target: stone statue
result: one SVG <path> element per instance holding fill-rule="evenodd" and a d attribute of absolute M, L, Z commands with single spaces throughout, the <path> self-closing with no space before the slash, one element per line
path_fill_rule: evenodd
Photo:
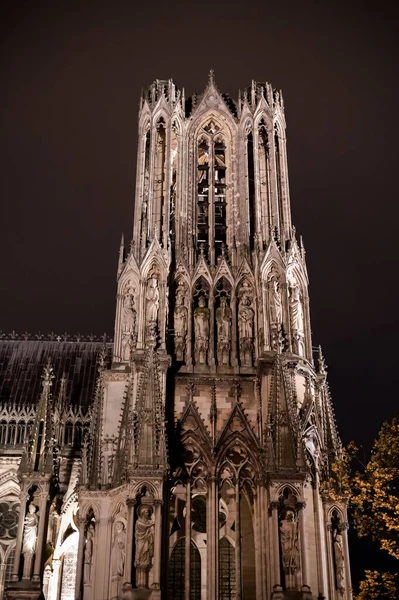
<path fill-rule="evenodd" d="M 279 287 L 279 283 L 277 279 L 274 278 L 269 281 L 269 296 L 270 318 L 270 323 L 278 328 L 282 325 L 282 302 L 281 295 Z"/>
<path fill-rule="evenodd" d="M 116 521 L 114 529 L 114 536 L 112 548 L 112 553 L 111 557 L 112 563 L 112 576 L 123 576 L 124 572 L 126 553 L 126 533 L 124 525 L 122 521 Z"/>
<path fill-rule="evenodd" d="M 280 538 L 282 558 L 282 563 L 285 574 L 293 574 L 299 567 L 298 533 L 295 511 L 288 509 L 284 518 L 281 522 L 280 527 Z"/>
<path fill-rule="evenodd" d="M 229 365 L 229 358 L 231 334 L 231 328 L 232 312 L 227 303 L 227 298 L 222 296 L 220 299 L 220 305 L 216 311 L 217 333 L 218 362 L 222 365 Z"/>
<path fill-rule="evenodd" d="M 195 359 L 197 364 L 206 364 L 207 360 L 207 354 L 209 346 L 209 329 L 210 311 L 206 305 L 206 301 L 204 296 L 200 296 L 198 302 L 198 306 L 194 311 L 195 346 Z"/>
<path fill-rule="evenodd" d="M 140 506 L 138 513 L 138 517 L 135 528 L 135 538 L 136 550 L 135 554 L 136 582 L 138 587 L 146 587 L 146 574 L 151 566 L 154 553 L 154 534 L 155 524 L 151 517 L 151 508 L 144 506 Z"/>
<path fill-rule="evenodd" d="M 147 324 L 156 323 L 158 318 L 159 300 L 159 294 L 158 279 L 155 277 L 151 277 L 147 283 L 146 306 L 146 316 Z"/>
<path fill-rule="evenodd" d="M 188 311 L 184 303 L 184 288 L 180 287 L 177 291 L 176 298 L 176 304 L 174 312 L 175 345 L 176 360 L 183 362 L 186 343 L 188 316 Z"/>
<path fill-rule="evenodd" d="M 302 355 L 304 354 L 304 323 L 303 310 L 300 291 L 298 283 L 294 280 L 294 282 L 290 287 L 290 294 L 289 299 L 292 335 L 293 349 L 297 354 Z"/>
<path fill-rule="evenodd" d="M 122 320 L 122 348 L 123 360 L 129 360 L 130 356 L 131 345 L 136 342 L 136 327 L 137 313 L 135 309 L 133 294 L 129 291 L 125 295 L 123 299 Z"/>
<path fill-rule="evenodd" d="M 86 538 L 86 542 L 84 554 L 84 584 L 90 584 L 91 582 L 92 561 L 93 557 L 93 548 L 94 528 L 92 524 L 90 524 L 87 530 Z"/>
<path fill-rule="evenodd" d="M 252 366 L 253 332 L 254 334 L 254 312 L 251 306 L 250 290 L 245 288 L 242 293 L 239 305 L 238 316 L 239 342 L 241 364 L 245 366 Z"/>
<path fill-rule="evenodd" d="M 337 586 L 340 590 L 344 589 L 345 569 L 344 561 L 343 544 L 342 535 L 338 529 L 335 529 L 333 533 L 333 538 L 334 552 L 336 575 Z"/>
<path fill-rule="evenodd" d="M 39 518 L 37 514 L 35 505 L 32 502 L 29 506 L 27 515 L 26 515 L 24 523 L 23 544 L 23 548 L 22 550 L 23 554 L 34 554 L 37 540 L 37 535 Z"/>

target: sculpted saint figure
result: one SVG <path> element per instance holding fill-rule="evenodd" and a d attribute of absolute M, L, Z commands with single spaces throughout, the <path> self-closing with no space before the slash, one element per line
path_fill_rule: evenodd
<path fill-rule="evenodd" d="M 31 503 L 29 506 L 28 512 L 25 518 L 24 524 L 23 543 L 23 548 L 22 552 L 25 554 L 33 554 L 36 546 L 38 526 L 39 518 L 36 512 L 35 505 Z"/>
<path fill-rule="evenodd" d="M 135 329 L 137 315 L 134 304 L 134 296 L 129 290 L 124 297 L 123 302 L 123 312 L 122 321 L 123 325 L 122 328 L 124 332 L 133 333 Z"/>
<path fill-rule="evenodd" d="M 147 293 L 146 297 L 147 303 L 147 310 L 146 315 L 147 319 L 147 323 L 153 323 L 157 321 L 159 305 L 159 297 L 158 278 L 152 277 L 148 280 L 147 289 Z"/>
<path fill-rule="evenodd" d="M 115 525 L 114 537 L 113 541 L 112 552 L 112 576 L 124 576 L 124 571 L 126 552 L 126 532 L 122 521 L 117 521 Z"/>
<path fill-rule="evenodd" d="M 273 278 L 269 283 L 269 294 L 270 316 L 270 321 L 272 325 L 277 325 L 278 328 L 282 323 L 282 301 L 280 292 L 279 288 L 279 284 L 277 279 Z"/>
<path fill-rule="evenodd" d="M 304 334 L 304 323 L 303 310 L 299 286 L 295 280 L 293 284 L 290 288 L 290 298 L 289 296 L 291 322 L 293 342 L 293 351 L 302 356 L 304 352 L 303 344 Z"/>
<path fill-rule="evenodd" d="M 184 289 L 178 289 L 176 297 L 176 304 L 174 312 L 175 343 L 175 348 L 176 356 L 177 360 L 184 360 L 184 352 L 186 343 L 188 312 L 187 308 L 184 305 Z"/>
<path fill-rule="evenodd" d="M 154 522 L 151 518 L 151 508 L 143 507 L 139 509 L 139 516 L 136 523 L 135 530 L 135 540 L 136 544 L 135 565 L 136 568 L 147 569 L 151 566 L 151 563 L 154 552 Z"/>
<path fill-rule="evenodd" d="M 340 590 L 344 588 L 344 564 L 343 543 L 342 536 L 339 530 L 335 529 L 333 534 L 334 546 L 334 553 L 336 572 L 337 586 Z"/>
<path fill-rule="evenodd" d="M 282 555 L 282 560 L 284 571 L 288 574 L 294 573 L 299 567 L 298 535 L 296 518 L 293 510 L 287 510 L 285 517 L 281 522 L 280 527 L 280 539 Z"/>
<path fill-rule="evenodd" d="M 227 304 L 227 300 L 225 297 L 221 297 L 219 306 L 216 311 L 217 333 L 217 338 L 218 358 L 219 364 L 225 365 L 229 365 L 229 356 L 231 333 L 231 328 L 232 312 L 230 308 Z"/>
<path fill-rule="evenodd" d="M 239 342 L 241 364 L 245 366 L 252 366 L 253 335 L 254 327 L 254 312 L 251 306 L 251 300 L 246 290 L 242 295 L 239 305 L 238 316 Z"/>
<path fill-rule="evenodd" d="M 209 329 L 210 311 L 206 305 L 206 301 L 204 296 L 200 296 L 198 302 L 198 306 L 194 311 L 195 346 L 195 359 L 198 364 L 206 364 L 207 355 L 209 344 Z"/>
<path fill-rule="evenodd" d="M 92 524 L 90 524 L 87 531 L 86 538 L 86 542 L 84 554 L 84 584 L 90 584 L 91 582 L 92 559 L 93 555 L 93 545 L 94 529 Z"/>

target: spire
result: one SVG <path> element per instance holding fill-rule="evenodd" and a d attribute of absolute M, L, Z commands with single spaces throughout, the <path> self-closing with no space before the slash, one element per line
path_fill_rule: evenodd
<path fill-rule="evenodd" d="M 30 472 L 34 471 L 51 473 L 53 466 L 54 435 L 52 417 L 52 410 L 53 406 L 51 390 L 53 383 L 54 376 L 50 356 L 43 370 L 42 379 L 42 390 L 38 405 L 35 419 L 29 439 L 29 447 L 26 467 Z"/>
<path fill-rule="evenodd" d="M 122 234 L 121 239 L 119 252 L 118 269 L 117 273 L 118 277 L 122 271 L 125 257 L 125 249 L 124 238 L 124 234 Z"/>
<path fill-rule="evenodd" d="M 215 74 L 214 69 L 210 69 L 208 76 L 208 86 L 215 85 Z"/>

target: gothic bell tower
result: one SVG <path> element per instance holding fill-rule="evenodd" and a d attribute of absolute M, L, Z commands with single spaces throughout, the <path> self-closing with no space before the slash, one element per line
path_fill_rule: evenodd
<path fill-rule="evenodd" d="M 118 264 L 115 330 L 112 366 L 100 368 L 93 408 L 90 435 L 83 449 L 79 498 L 79 543 L 75 598 L 155 598 L 183 600 L 306 599 L 351 600 L 351 587 L 346 527 L 346 498 L 328 491 L 332 464 L 341 454 L 321 350 L 312 346 L 305 251 L 291 223 L 283 96 L 269 84 L 252 82 L 234 101 L 218 90 L 212 71 L 204 93 L 189 98 L 171 81 L 156 81 L 144 91 L 140 103 L 133 239 L 127 254 L 122 240 Z"/>

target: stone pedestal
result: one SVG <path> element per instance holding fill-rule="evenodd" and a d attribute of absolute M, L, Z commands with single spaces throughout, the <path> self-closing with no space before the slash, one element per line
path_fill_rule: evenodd
<path fill-rule="evenodd" d="M 312 600 L 312 594 L 308 585 L 303 585 L 301 591 L 283 591 L 282 586 L 274 586 L 274 588 L 271 596 L 271 600 Z"/>
<path fill-rule="evenodd" d="M 8 583 L 7 587 L 4 594 L 4 600 L 38 600 L 41 596 L 41 587 L 40 582 L 33 582 L 29 580 L 20 580 L 22 581 Z"/>

